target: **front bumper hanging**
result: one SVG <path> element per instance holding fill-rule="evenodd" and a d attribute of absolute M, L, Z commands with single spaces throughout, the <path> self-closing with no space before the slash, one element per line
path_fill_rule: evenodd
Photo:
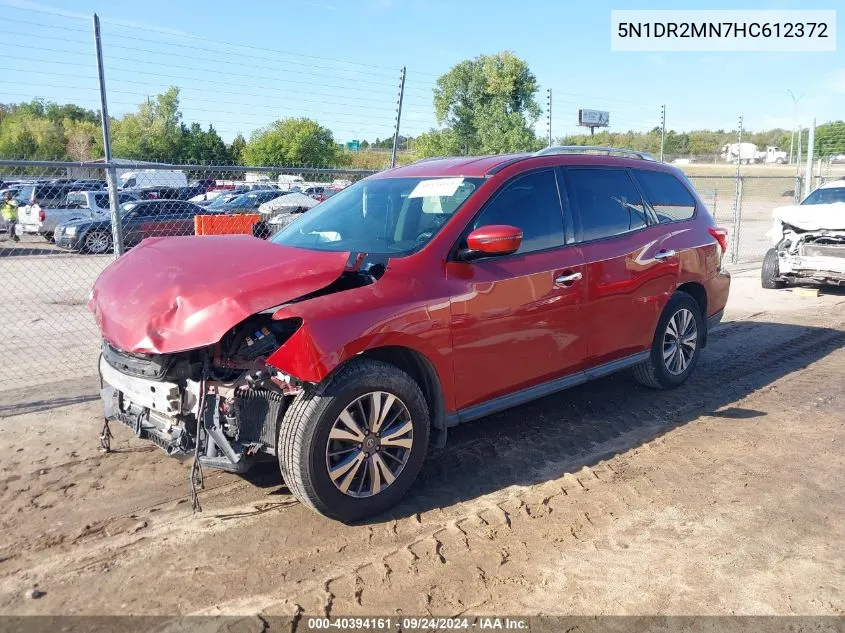
<path fill-rule="evenodd" d="M 275 452 L 278 425 L 286 408 L 283 394 L 274 391 L 255 389 L 230 390 L 230 397 L 221 396 L 219 386 L 212 383 L 187 381 L 185 386 L 170 382 L 130 376 L 117 370 L 101 357 L 100 368 L 103 387 L 101 392 L 106 420 L 116 420 L 132 429 L 137 437 L 151 441 L 172 457 L 196 457 L 201 465 L 238 473 L 246 472 L 255 462 Z"/>

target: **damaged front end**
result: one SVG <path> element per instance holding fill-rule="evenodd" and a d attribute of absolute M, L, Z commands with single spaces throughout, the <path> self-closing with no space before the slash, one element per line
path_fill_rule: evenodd
<path fill-rule="evenodd" d="M 776 242 L 775 248 L 778 256 L 778 274 L 784 280 L 794 279 L 810 280 L 830 284 L 841 285 L 845 284 L 845 230 L 837 229 L 823 229 L 808 230 L 777 221 L 773 231 Z"/>
<path fill-rule="evenodd" d="M 116 420 L 131 428 L 138 437 L 151 440 L 170 456 L 195 456 L 199 464 L 242 474 L 255 462 L 275 454 L 278 429 L 288 403 L 302 388 L 298 381 L 267 366 L 266 359 L 288 339 L 302 323 L 299 319 L 273 320 L 270 314 L 257 314 L 230 329 L 216 345 L 188 351 L 168 354 L 144 354 L 123 352 L 104 340 L 99 365 L 106 420 Z"/>

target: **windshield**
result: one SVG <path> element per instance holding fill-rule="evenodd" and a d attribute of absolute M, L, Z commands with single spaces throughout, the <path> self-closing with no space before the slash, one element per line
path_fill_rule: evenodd
<path fill-rule="evenodd" d="M 801 204 L 804 205 L 827 204 L 841 202 L 845 202 L 845 186 L 840 187 L 820 188 L 812 192 Z"/>
<path fill-rule="evenodd" d="M 383 178 L 364 180 L 338 193 L 303 215 L 272 238 L 273 242 L 290 246 L 327 251 L 343 251 L 407 255 L 423 247 L 439 230 L 481 184 L 485 180 L 478 178 Z"/>
<path fill-rule="evenodd" d="M 124 175 L 126 176 L 121 176 L 118 180 L 118 188 L 128 188 L 135 187 L 137 182 L 135 176 Z"/>
<path fill-rule="evenodd" d="M 224 194 L 217 195 L 208 206 L 210 208 L 219 208 L 224 206 L 228 202 L 238 197 L 240 197 L 239 194 L 229 193 L 222 193 Z"/>
<path fill-rule="evenodd" d="M 67 195 L 66 202 L 68 206 L 75 206 L 79 208 L 88 208 L 88 200 L 87 196 L 83 193 L 79 192 L 75 192 Z"/>

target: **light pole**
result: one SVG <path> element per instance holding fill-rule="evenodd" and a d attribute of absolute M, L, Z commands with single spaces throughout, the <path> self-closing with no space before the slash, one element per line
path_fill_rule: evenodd
<path fill-rule="evenodd" d="M 796 97 L 791 89 L 786 91 L 792 99 L 794 104 L 793 119 L 793 125 L 790 142 L 789 162 L 792 163 L 793 156 L 794 140 L 795 134 L 795 130 L 797 123 L 797 113 L 798 103 L 804 95 L 803 94 Z"/>

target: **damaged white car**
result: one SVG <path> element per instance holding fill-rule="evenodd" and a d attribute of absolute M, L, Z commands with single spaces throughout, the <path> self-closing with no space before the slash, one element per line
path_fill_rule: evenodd
<path fill-rule="evenodd" d="M 773 238 L 775 246 L 766 253 L 762 266 L 761 279 L 763 288 L 775 289 L 784 287 L 789 282 L 808 281 L 838 285 L 845 285 L 845 178 L 819 186 L 799 205 L 776 208 L 773 213 L 773 228 L 766 234 Z"/>

